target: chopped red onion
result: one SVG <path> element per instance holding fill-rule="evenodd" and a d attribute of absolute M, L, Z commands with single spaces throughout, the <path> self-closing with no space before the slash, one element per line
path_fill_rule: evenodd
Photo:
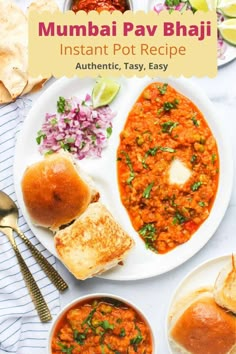
<path fill-rule="evenodd" d="M 39 149 L 40 153 L 44 154 L 56 152 L 61 149 L 68 151 L 80 160 L 86 157 L 101 157 L 102 150 L 107 145 L 108 139 L 112 131 L 112 120 L 116 114 L 107 106 L 95 109 L 90 104 L 91 97 L 87 94 L 84 101 L 83 101 L 76 97 L 73 97 L 65 100 L 65 112 L 54 114 L 47 113 L 41 129 L 38 133 L 37 141 L 40 144 Z"/>

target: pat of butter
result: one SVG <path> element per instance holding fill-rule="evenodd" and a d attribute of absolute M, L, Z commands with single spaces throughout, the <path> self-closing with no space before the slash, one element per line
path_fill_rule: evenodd
<path fill-rule="evenodd" d="M 187 182 L 191 175 L 191 173 L 190 169 L 186 167 L 184 163 L 182 163 L 179 159 L 175 159 L 171 164 L 170 166 L 169 173 L 169 180 L 170 184 L 177 184 L 182 185 Z"/>

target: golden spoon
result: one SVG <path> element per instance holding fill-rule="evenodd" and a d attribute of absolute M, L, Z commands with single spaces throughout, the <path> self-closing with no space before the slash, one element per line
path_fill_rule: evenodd
<path fill-rule="evenodd" d="M 34 257 L 45 273 L 51 281 L 57 288 L 60 291 L 65 291 L 68 287 L 67 283 L 63 279 L 60 275 L 54 268 L 40 252 L 21 231 L 18 226 L 17 222 L 19 214 L 18 213 L 18 209 L 15 203 L 7 194 L 0 190 L 0 227 L 8 227 L 17 233 L 28 247 Z M 4 229 L 0 230 L 5 233 Z"/>

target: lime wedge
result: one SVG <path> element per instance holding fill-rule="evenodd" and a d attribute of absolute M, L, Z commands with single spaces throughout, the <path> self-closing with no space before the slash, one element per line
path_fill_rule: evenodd
<path fill-rule="evenodd" d="M 189 0 L 190 4 L 191 5 L 193 9 L 203 11 L 205 12 L 209 10 L 209 8 L 208 4 L 206 0 Z"/>
<path fill-rule="evenodd" d="M 92 99 L 93 107 L 96 108 L 107 105 L 113 101 L 117 94 L 120 88 L 120 84 L 110 79 L 104 78 L 100 78 L 96 83 L 93 89 L 92 94 Z"/>
<path fill-rule="evenodd" d="M 218 7 L 223 13 L 225 15 L 229 17 L 236 17 L 236 4 L 235 0 L 223 0 L 219 3 Z"/>
<path fill-rule="evenodd" d="M 236 19 L 228 19 L 221 23 L 218 27 L 223 38 L 228 42 L 234 45 L 236 45 Z"/>

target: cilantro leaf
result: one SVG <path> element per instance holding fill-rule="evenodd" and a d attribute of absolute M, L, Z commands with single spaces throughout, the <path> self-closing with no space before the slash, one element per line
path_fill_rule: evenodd
<path fill-rule="evenodd" d="M 57 102 L 57 112 L 60 113 L 64 113 L 65 111 L 66 99 L 64 97 L 60 96 Z"/>
<path fill-rule="evenodd" d="M 167 83 L 164 83 L 163 86 L 157 86 L 158 89 L 161 95 L 164 95 L 166 92 L 168 85 Z"/>
<path fill-rule="evenodd" d="M 145 189 L 142 196 L 144 196 L 142 197 L 148 199 L 150 198 L 150 194 L 153 187 L 154 186 L 154 182 L 153 182 L 149 184 Z"/>
<path fill-rule="evenodd" d="M 202 183 L 203 182 L 197 181 L 199 182 L 195 182 L 191 187 L 191 190 L 194 191 L 196 191 L 201 187 Z"/>
<path fill-rule="evenodd" d="M 161 124 L 163 134 L 164 133 L 172 134 L 171 133 L 172 131 L 175 127 L 179 125 L 179 123 L 177 122 L 176 122 L 169 121 L 165 122 Z"/>

